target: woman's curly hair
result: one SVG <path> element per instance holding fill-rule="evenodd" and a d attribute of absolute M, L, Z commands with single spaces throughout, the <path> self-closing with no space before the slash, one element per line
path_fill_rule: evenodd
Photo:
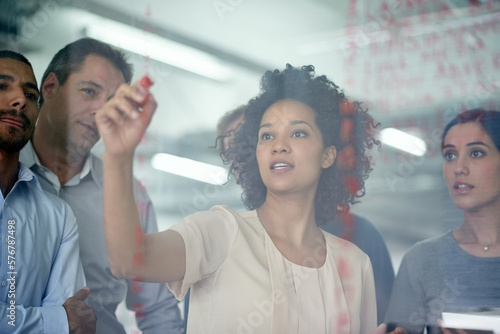
<path fill-rule="evenodd" d="M 366 150 L 381 144 L 374 136 L 377 125 L 367 111 L 362 109 L 359 102 L 349 101 L 338 87 L 324 75 L 315 77 L 315 70 L 312 65 L 295 68 L 288 63 L 284 70 L 267 71 L 261 79 L 261 94 L 250 100 L 245 111 L 243 124 L 236 133 L 233 144 L 222 154 L 231 164 L 231 172 L 236 178 L 237 182 L 243 189 L 243 200 L 247 209 L 256 209 L 264 203 L 267 191 L 260 174 L 256 154 L 260 124 L 264 113 L 272 104 L 285 99 L 290 99 L 304 103 L 315 111 L 316 122 L 322 134 L 324 147 L 335 146 L 337 150 L 337 159 L 333 165 L 322 172 L 315 198 L 315 217 L 318 225 L 323 225 L 332 220 L 337 212 L 345 212 L 349 210 L 349 204 L 353 204 L 365 194 L 365 182 L 371 170 L 371 157 L 366 154 Z"/>

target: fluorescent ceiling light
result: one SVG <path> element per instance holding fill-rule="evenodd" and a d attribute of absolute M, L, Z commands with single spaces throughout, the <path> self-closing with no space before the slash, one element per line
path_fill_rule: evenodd
<path fill-rule="evenodd" d="M 386 144 L 411 154 L 417 156 L 423 156 L 426 151 L 426 143 L 421 139 L 415 136 L 397 129 L 393 128 L 386 128 L 381 131 L 381 141 Z"/>
<path fill-rule="evenodd" d="M 159 153 L 154 155 L 151 161 L 153 168 L 166 172 L 203 182 L 218 185 L 222 185 L 228 181 L 228 171 L 224 168 L 177 156 L 164 153 Z"/>
<path fill-rule="evenodd" d="M 102 19 L 95 23 L 90 24 L 84 29 L 87 36 L 135 53 L 188 71 L 218 81 L 226 81 L 230 79 L 232 75 L 232 71 L 226 66 L 224 66 L 218 58 L 205 52 L 171 40 L 166 39 L 150 32 L 144 31 L 128 25 L 106 19 Z"/>

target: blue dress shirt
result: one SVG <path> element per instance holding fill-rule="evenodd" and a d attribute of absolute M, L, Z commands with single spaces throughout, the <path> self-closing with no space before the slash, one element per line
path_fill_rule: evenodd
<path fill-rule="evenodd" d="M 75 217 L 68 205 L 57 197 L 43 191 L 38 180 L 28 168 L 20 163 L 17 182 L 5 198 L 0 194 L 1 211 L 0 216 L 1 229 L 0 264 L 0 333 L 69 333 L 67 316 L 62 304 L 86 284 L 79 256 L 78 232 Z"/>

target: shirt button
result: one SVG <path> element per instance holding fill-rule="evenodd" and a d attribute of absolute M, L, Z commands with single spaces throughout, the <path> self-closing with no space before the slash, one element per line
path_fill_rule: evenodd
<path fill-rule="evenodd" d="M 5 287 L 7 286 L 7 281 L 5 280 L 3 280 L 1 284 L 4 288 Z"/>

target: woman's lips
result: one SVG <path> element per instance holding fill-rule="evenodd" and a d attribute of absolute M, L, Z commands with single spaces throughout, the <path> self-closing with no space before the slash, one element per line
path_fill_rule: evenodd
<path fill-rule="evenodd" d="M 461 182 L 455 182 L 453 186 L 456 192 L 462 194 L 470 192 L 470 191 L 475 187 L 467 183 Z"/>
<path fill-rule="evenodd" d="M 294 168 L 294 166 L 290 163 L 286 161 L 273 161 L 271 164 L 271 170 L 275 172 L 285 172 Z"/>

